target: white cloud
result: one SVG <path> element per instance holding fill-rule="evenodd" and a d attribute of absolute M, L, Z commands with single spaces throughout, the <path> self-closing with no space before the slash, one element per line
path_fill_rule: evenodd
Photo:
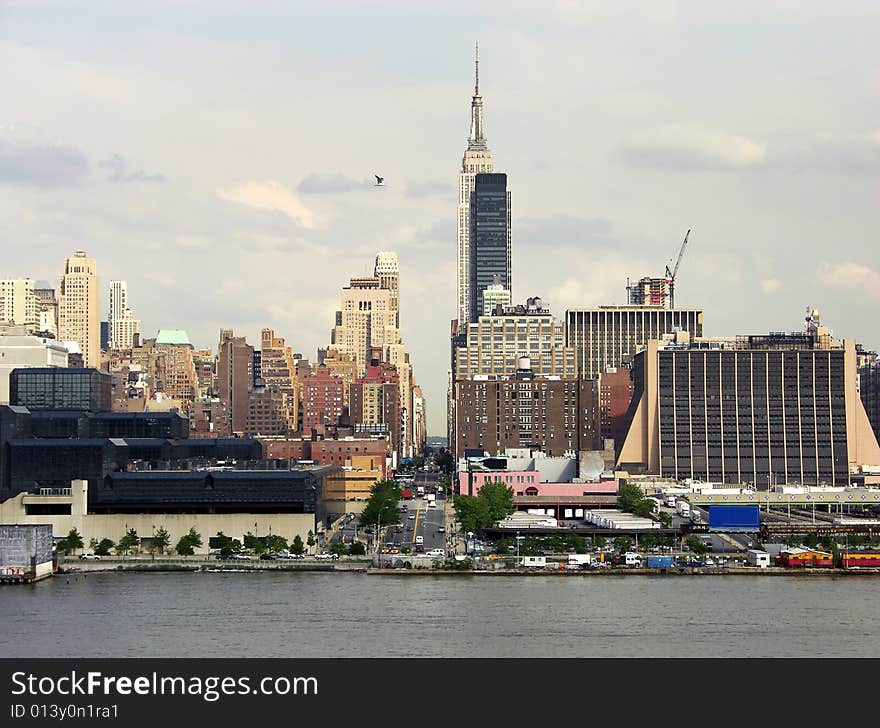
<path fill-rule="evenodd" d="M 725 131 L 685 126 L 666 126 L 639 135 L 621 147 L 620 153 L 627 162 L 635 166 L 671 168 L 743 168 L 762 164 L 765 159 L 765 149 L 758 143 L 746 137 L 735 135 Z"/>
<path fill-rule="evenodd" d="M 776 278 L 768 278 L 760 281 L 760 285 L 763 292 L 768 295 L 774 294 L 780 290 L 781 286 L 781 282 Z"/>
<path fill-rule="evenodd" d="M 313 211 L 307 207 L 286 187 L 275 181 L 249 182 L 230 189 L 220 190 L 216 194 L 222 199 L 255 208 L 281 212 L 297 222 L 300 226 L 312 230 L 320 229 L 325 226 L 325 221 Z"/>
<path fill-rule="evenodd" d="M 852 262 L 834 263 L 823 262 L 819 265 L 818 276 L 821 283 L 829 287 L 852 291 L 857 290 L 876 300 L 880 300 L 880 272 L 868 266 Z"/>

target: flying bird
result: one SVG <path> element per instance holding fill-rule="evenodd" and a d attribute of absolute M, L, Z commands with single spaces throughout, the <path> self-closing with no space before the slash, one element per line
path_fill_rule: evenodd
<path fill-rule="evenodd" d="M 383 186 L 384 184 L 384 178 L 377 175 L 374 175 L 376 180 L 376 186 Z"/>

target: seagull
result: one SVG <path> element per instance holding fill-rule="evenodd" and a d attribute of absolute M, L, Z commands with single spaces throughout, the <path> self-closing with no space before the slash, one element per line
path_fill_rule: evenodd
<path fill-rule="evenodd" d="M 374 174 L 376 181 L 376 186 L 383 186 L 384 184 L 384 178 Z"/>

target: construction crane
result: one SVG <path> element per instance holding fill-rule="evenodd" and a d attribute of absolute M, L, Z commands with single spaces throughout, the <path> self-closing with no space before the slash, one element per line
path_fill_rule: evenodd
<path fill-rule="evenodd" d="M 670 309 L 674 308 L 674 290 L 675 280 L 679 267 L 681 263 L 691 230 L 689 228 L 682 243 L 675 266 L 671 271 L 669 265 L 666 266 L 666 272 L 665 279 L 669 289 Z"/>

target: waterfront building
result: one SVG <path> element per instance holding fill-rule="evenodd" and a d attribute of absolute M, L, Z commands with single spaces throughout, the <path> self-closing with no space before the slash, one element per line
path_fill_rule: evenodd
<path fill-rule="evenodd" d="M 101 363 L 100 336 L 100 300 L 95 260 L 86 256 L 85 251 L 76 251 L 73 257 L 66 258 L 60 281 L 59 293 L 58 322 L 59 340 L 76 342 L 83 357 L 84 367 L 99 367 Z"/>
<path fill-rule="evenodd" d="M 703 337 L 703 311 L 698 309 L 667 309 L 651 306 L 601 306 L 593 309 L 570 309 L 566 311 L 566 345 L 575 349 L 575 363 L 578 376 L 592 379 L 610 368 L 619 367 L 632 358 L 636 351 L 650 340 L 660 338 L 665 334 L 678 330 L 686 331 L 693 337 Z"/>
<path fill-rule="evenodd" d="M 880 466 L 880 450 L 858 393 L 855 343 L 851 340 L 833 341 L 827 328 L 819 327 L 813 331 L 693 341 L 683 332 L 649 344 L 634 357 L 632 372 L 634 391 L 626 422 L 626 436 L 617 447 L 617 466 L 623 470 L 679 480 L 725 483 L 749 483 L 762 488 L 778 484 L 846 486 L 850 483 L 850 473 L 860 468 Z"/>

